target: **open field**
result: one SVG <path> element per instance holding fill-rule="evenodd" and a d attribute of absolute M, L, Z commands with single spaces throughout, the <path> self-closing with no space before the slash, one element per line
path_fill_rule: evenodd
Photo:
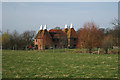
<path fill-rule="evenodd" d="M 8 50 L 3 50 L 2 53 L 2 73 L 3 73 L 2 77 L 5 78 L 118 78 L 118 54 L 100 54 L 102 55 L 95 54 L 79 53 L 75 53 L 71 52 L 74 50 L 63 50 L 65 49 L 57 50 L 57 49 L 55 50 L 37 51 L 31 51 L 33 50 L 28 51 L 24 51 L 20 50 L 16 51 Z"/>

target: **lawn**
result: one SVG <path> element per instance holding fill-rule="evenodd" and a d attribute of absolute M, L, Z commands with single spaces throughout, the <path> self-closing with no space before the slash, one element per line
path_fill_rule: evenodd
<path fill-rule="evenodd" d="M 54 50 L 36 51 L 32 50 L 28 51 L 19 50 L 17 51 L 7 50 L 3 50 L 2 53 L 2 77 L 5 78 L 118 78 L 118 54 L 103 54 L 99 55 L 97 54 L 79 53 L 73 53 L 74 49 L 68 50 L 61 49 L 57 50 L 58 49 Z"/>

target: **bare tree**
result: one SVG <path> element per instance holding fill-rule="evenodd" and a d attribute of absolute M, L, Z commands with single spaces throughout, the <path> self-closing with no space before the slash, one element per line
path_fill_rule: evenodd
<path fill-rule="evenodd" d="M 116 19 L 115 19 L 113 23 L 112 21 L 113 27 L 114 28 L 112 32 L 112 33 L 114 40 L 114 44 L 115 46 L 119 46 L 120 48 L 120 21 Z"/>
<path fill-rule="evenodd" d="M 102 45 L 105 50 L 105 54 L 106 54 L 110 53 L 108 52 L 109 48 L 112 48 L 113 44 L 113 38 L 111 34 L 109 34 L 105 36 L 102 42 Z"/>
<path fill-rule="evenodd" d="M 35 35 L 35 31 L 26 31 L 22 34 L 21 34 L 23 42 L 24 40 L 23 44 L 24 44 L 26 48 L 31 45 L 33 46 L 34 45 L 33 38 Z"/>
<path fill-rule="evenodd" d="M 97 48 L 101 47 L 101 45 L 103 34 L 101 30 L 93 23 L 88 23 L 84 25 L 84 28 L 80 29 L 79 33 L 78 34 L 78 42 L 77 47 L 80 48 L 88 48 L 89 49 L 89 53 L 91 53 L 92 48 Z"/>

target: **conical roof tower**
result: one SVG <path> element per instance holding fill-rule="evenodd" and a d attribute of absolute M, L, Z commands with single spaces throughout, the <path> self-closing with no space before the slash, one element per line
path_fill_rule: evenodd
<path fill-rule="evenodd" d="M 48 31 L 47 30 L 47 25 L 45 25 L 41 34 L 41 38 L 42 36 L 44 46 L 51 46 L 52 44 L 52 38 Z"/>
<path fill-rule="evenodd" d="M 67 32 L 67 37 L 70 38 L 77 38 L 77 34 L 73 27 L 73 24 L 71 24 L 70 28 Z"/>
<path fill-rule="evenodd" d="M 41 38 L 41 33 L 43 30 L 43 25 L 41 25 L 37 34 L 35 37 L 35 39 L 37 39 Z"/>

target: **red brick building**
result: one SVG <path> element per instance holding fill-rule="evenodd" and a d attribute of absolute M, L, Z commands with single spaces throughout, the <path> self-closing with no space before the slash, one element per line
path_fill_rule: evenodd
<path fill-rule="evenodd" d="M 77 40 L 78 38 L 75 30 L 74 29 L 72 23 L 69 29 L 68 28 L 66 24 L 65 27 L 64 31 L 63 31 L 60 29 L 52 29 L 48 31 L 47 32 L 47 27 L 45 24 L 44 29 L 42 25 L 41 25 L 40 29 L 35 37 L 35 41 L 34 39 L 35 43 L 35 47 L 39 49 L 39 50 L 53 48 L 68 48 L 66 47 L 71 48 L 76 48 Z"/>

